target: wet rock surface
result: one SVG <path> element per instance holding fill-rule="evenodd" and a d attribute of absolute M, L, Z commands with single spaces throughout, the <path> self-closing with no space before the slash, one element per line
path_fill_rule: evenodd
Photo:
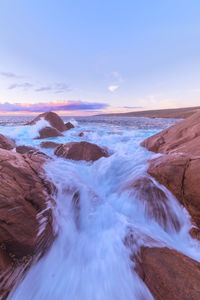
<path fill-rule="evenodd" d="M 62 133 L 55 128 L 51 127 L 44 127 L 43 129 L 39 130 L 39 137 L 36 138 L 38 139 L 42 139 L 54 137 L 63 136 Z"/>
<path fill-rule="evenodd" d="M 64 144 L 60 146 L 59 146 L 55 149 L 54 154 L 60 157 L 61 157 L 74 160 L 76 160 L 95 161 L 102 157 L 107 157 L 109 156 L 106 150 L 103 149 L 95 144 L 90 143 L 86 142 L 69 142 L 71 143 Z"/>
<path fill-rule="evenodd" d="M 0 135 L 0 148 L 8 150 L 10 150 L 14 148 L 15 148 L 15 141 L 1 134 Z"/>
<path fill-rule="evenodd" d="M 155 300 L 173 300 L 196 300 L 200 299 L 200 263 L 174 250 L 167 248 L 154 248 L 143 247 L 141 249 L 139 258 L 137 262 L 137 269 L 139 270 L 138 274 L 148 287 L 153 296 Z"/>
<path fill-rule="evenodd" d="M 24 257 L 29 257 L 28 261 L 30 261 L 35 257 L 39 257 L 48 250 L 54 238 L 52 223 L 53 218 L 51 208 L 53 201 L 52 195 L 55 190 L 53 185 L 45 179 L 45 174 L 41 165 L 47 161 L 47 156 L 40 153 L 28 153 L 23 155 L 6 150 L 0 149 L 0 238 L 0 269 L 5 270 L 5 275 L 1 274 L 0 287 L 1 292 L 5 294 L 8 293 L 13 284 L 13 280 L 19 280 L 22 275 L 16 272 L 21 272 L 20 266 L 24 264 Z M 15 274 L 12 281 L 12 273 Z M 9 283 L 7 280 L 9 275 Z"/>
<path fill-rule="evenodd" d="M 67 122 L 66 124 L 65 122 L 65 130 L 69 130 L 75 128 L 75 127 L 71 122 Z"/>
<path fill-rule="evenodd" d="M 148 138 L 141 143 L 141 145 L 151 151 L 158 153 L 167 153 L 171 152 L 186 153 L 193 155 L 200 155 L 200 112 L 198 112 L 184 120 L 157 134 Z"/>
<path fill-rule="evenodd" d="M 22 154 L 24 154 L 31 151 L 34 152 L 34 151 L 38 151 L 38 149 L 34 147 L 29 146 L 25 146 L 24 145 L 20 146 L 17 146 L 16 148 L 16 152 Z"/>
<path fill-rule="evenodd" d="M 46 112 L 39 115 L 33 120 L 26 125 L 33 125 L 37 123 L 37 122 L 43 118 L 44 119 L 49 122 L 50 125 L 54 128 L 61 132 L 66 130 L 66 129 L 65 125 L 63 121 L 56 113 L 52 112 Z"/>
<path fill-rule="evenodd" d="M 148 173 L 156 179 L 160 183 L 166 187 L 175 195 L 182 205 L 184 205 L 190 214 L 194 223 L 200 228 L 200 171 L 200 112 L 199 112 L 169 128 L 149 138 L 142 142 L 142 146 L 146 147 L 151 151 L 164 153 L 167 154 L 149 161 L 149 166 Z"/>
<path fill-rule="evenodd" d="M 41 142 L 40 145 L 41 148 L 46 148 L 47 149 L 52 148 L 53 149 L 61 145 L 61 144 L 55 142 L 47 141 L 43 141 L 45 142 Z"/>

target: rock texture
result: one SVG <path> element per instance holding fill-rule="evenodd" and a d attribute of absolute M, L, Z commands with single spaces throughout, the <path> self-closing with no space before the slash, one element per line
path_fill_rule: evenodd
<path fill-rule="evenodd" d="M 24 154 L 31 151 L 34 152 L 34 151 L 38 151 L 38 149 L 30 146 L 26 146 L 22 145 L 23 146 L 17 146 L 16 148 L 16 152 L 19 153 Z"/>
<path fill-rule="evenodd" d="M 43 118 L 47 121 L 48 121 L 51 126 L 61 132 L 66 130 L 66 129 L 65 125 L 63 121 L 56 113 L 52 112 L 46 112 L 39 115 L 33 120 L 26 125 L 33 125 L 37 123 L 41 118 Z"/>
<path fill-rule="evenodd" d="M 42 139 L 54 137 L 63 136 L 62 133 L 55 128 L 51 127 L 45 127 L 39 131 L 39 137 L 36 138 L 38 139 Z"/>
<path fill-rule="evenodd" d="M 0 134 L 0 148 L 4 149 L 9 150 L 13 149 L 15 147 L 15 143 L 14 140 L 13 140 L 9 138 L 4 136 L 5 135 Z"/>
<path fill-rule="evenodd" d="M 102 157 L 108 157 L 108 155 L 107 151 L 94 144 L 86 142 L 71 142 L 57 147 L 54 152 L 57 156 L 69 159 L 76 160 L 95 161 Z"/>
<path fill-rule="evenodd" d="M 50 208 L 53 204 L 52 194 L 55 190 L 52 184 L 45 180 L 44 171 L 41 166 L 48 158 L 41 153 L 31 152 L 23 155 L 6 150 L 0 149 L 0 250 L 0 269 L 7 272 L 1 274 L 0 279 L 0 298 L 8 293 L 14 283 L 14 279 L 19 279 L 23 274 L 18 274 L 21 265 L 25 262 L 24 257 L 30 262 L 34 257 L 40 257 L 50 246 L 54 238 L 52 223 L 52 213 Z M 10 276 L 13 273 L 15 277 Z"/>
<path fill-rule="evenodd" d="M 200 111 L 199 111 L 186 119 L 155 135 L 150 137 L 142 142 L 141 145 L 151 151 L 158 153 L 170 153 L 175 152 L 184 153 L 188 153 L 192 155 L 200 155 Z"/>
<path fill-rule="evenodd" d="M 75 128 L 75 127 L 71 122 L 67 122 L 66 124 L 65 122 L 65 130 L 69 130 L 73 128 Z"/>
<path fill-rule="evenodd" d="M 200 300 L 200 264 L 192 259 L 174 250 L 167 248 L 151 248 L 143 247 L 140 254 L 140 258 L 137 263 L 140 265 L 136 267 L 140 270 L 139 274 L 142 279 L 148 287 L 153 296 L 155 300 Z"/>
<path fill-rule="evenodd" d="M 161 132 L 149 138 L 142 142 L 142 146 L 146 147 L 151 151 L 164 153 L 165 155 L 149 161 L 149 166 L 148 173 L 156 179 L 160 183 L 167 187 L 186 208 L 192 217 L 193 222 L 200 228 L 200 171 L 200 111 L 192 115 L 192 116 Z"/>
<path fill-rule="evenodd" d="M 164 156 L 151 160 L 149 166 L 148 173 L 156 179 L 160 183 L 167 187 L 186 208 L 192 217 L 195 224 L 200 228 L 200 172 L 200 157 L 192 157 L 186 154 L 179 154 L 171 154 Z"/>
<path fill-rule="evenodd" d="M 47 149 L 52 148 L 53 149 L 61 145 L 61 144 L 55 142 L 47 141 L 43 141 L 45 142 L 41 142 L 40 145 L 41 148 L 46 148 Z"/>

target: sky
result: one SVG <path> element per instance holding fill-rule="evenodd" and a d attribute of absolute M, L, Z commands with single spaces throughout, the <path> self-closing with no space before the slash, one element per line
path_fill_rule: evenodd
<path fill-rule="evenodd" d="M 140 110 L 194 106 L 200 105 L 200 0 L 30 0 L 7 0 L 0 2 L 0 114 L 29 113 L 52 110 L 68 115 L 88 115 L 109 112 L 122 112 Z"/>

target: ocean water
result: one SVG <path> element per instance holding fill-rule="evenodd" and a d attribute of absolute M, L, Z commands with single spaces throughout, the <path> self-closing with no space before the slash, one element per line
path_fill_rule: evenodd
<path fill-rule="evenodd" d="M 40 149 L 55 159 L 44 166 L 48 177 L 56 186 L 58 190 L 54 212 L 54 226 L 58 236 L 48 253 L 29 270 L 24 279 L 12 292 L 8 299 L 17 300 L 130 300 L 154 299 L 147 287 L 134 270 L 135 262 L 130 260 L 130 255 L 138 252 L 141 246 L 169 247 L 177 250 L 200 262 L 200 246 L 198 242 L 192 239 L 188 233 L 191 227 L 191 220 L 186 210 L 182 207 L 171 193 L 152 179 L 157 186 L 165 192 L 167 198 L 166 205 L 161 204 L 154 196 L 155 211 L 151 212 L 149 203 L 143 201 L 136 191 L 126 189 L 130 184 L 142 176 L 147 176 L 148 160 L 156 156 L 140 146 L 140 141 L 173 124 L 178 120 L 138 118 L 112 118 L 98 117 L 82 118 L 72 118 L 75 128 L 65 132 L 64 136 L 47 140 L 63 143 L 74 141 L 89 141 L 107 149 L 110 154 L 108 158 L 102 158 L 95 162 L 74 161 L 55 157 L 52 149 Z M 40 140 L 34 139 L 38 134 L 38 130 L 47 125 L 44 120 L 33 126 L 21 126 L 27 122 L 28 118 L 19 118 L 13 119 L 0 118 L 0 133 L 15 139 L 18 145 L 30 145 L 40 148 Z M 134 242 L 128 248 L 125 242 L 129 232 L 133 232 Z M 160 211 L 166 215 L 165 222 L 158 218 Z M 79 132 L 84 132 L 84 137 L 79 137 Z M 79 192 L 79 201 L 75 198 Z M 70 118 L 65 118 L 66 122 Z"/>

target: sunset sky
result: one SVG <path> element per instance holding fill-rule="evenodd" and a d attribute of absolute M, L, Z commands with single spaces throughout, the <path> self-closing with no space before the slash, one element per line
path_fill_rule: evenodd
<path fill-rule="evenodd" d="M 121 112 L 146 109 L 180 107 L 195 106 L 200 105 L 200 0 L 55 0 L 7 0 L 0 3 L 0 114 L 27 113 L 37 113 L 41 111 L 53 110 L 67 114 L 76 115 L 95 114 L 103 112 Z"/>

